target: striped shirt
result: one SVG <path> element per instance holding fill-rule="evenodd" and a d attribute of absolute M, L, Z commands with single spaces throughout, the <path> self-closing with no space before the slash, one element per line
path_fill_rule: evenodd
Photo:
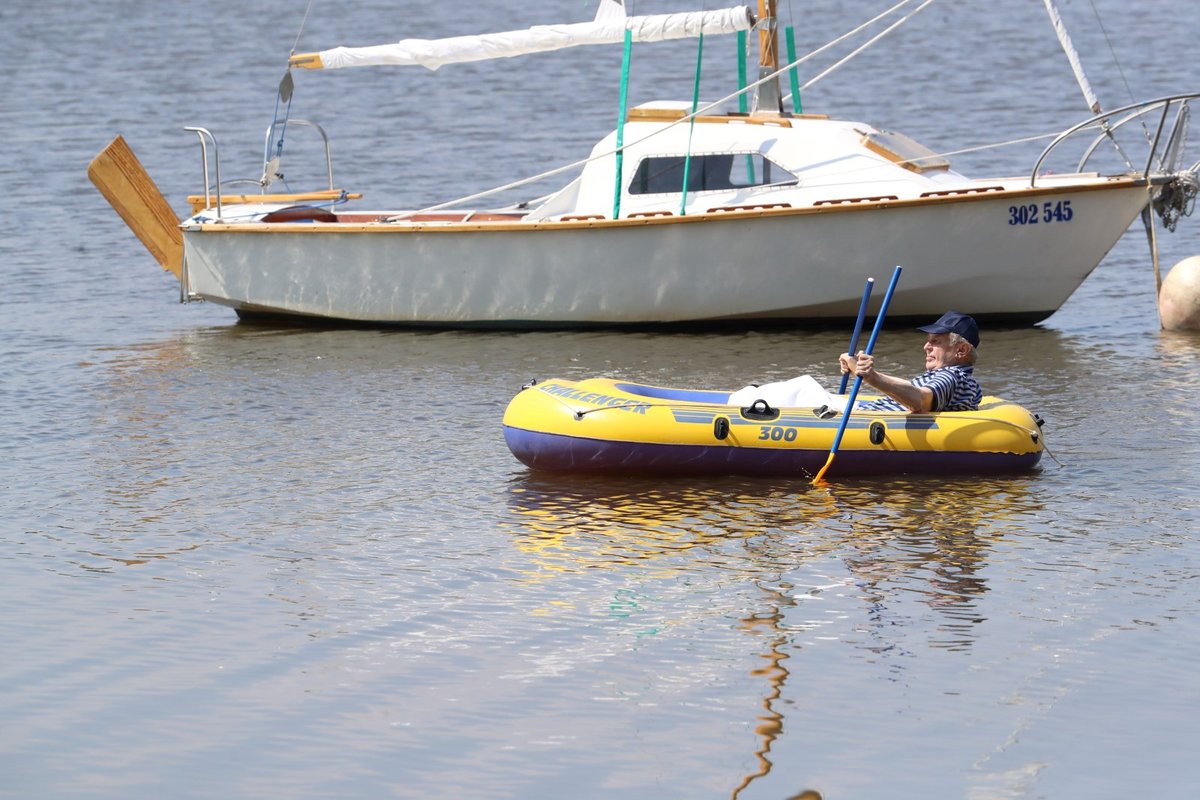
<path fill-rule="evenodd" d="M 931 411 L 962 411 L 978 409 L 982 396 L 982 391 L 978 382 L 973 378 L 973 366 L 947 366 L 928 371 L 912 379 L 911 383 L 918 387 L 927 387 L 933 391 L 933 403 Z M 877 400 L 860 402 L 856 404 L 858 410 L 908 411 L 905 406 L 889 397 L 884 397 Z"/>

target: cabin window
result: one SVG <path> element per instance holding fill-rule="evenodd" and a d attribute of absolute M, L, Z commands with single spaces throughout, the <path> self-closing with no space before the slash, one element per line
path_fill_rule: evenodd
<path fill-rule="evenodd" d="M 795 184 L 799 181 L 796 176 L 758 153 L 692 154 L 688 168 L 688 192 L 715 191 L 726 191 L 758 186 Z M 651 156 L 640 161 L 628 190 L 633 195 L 664 193 L 680 193 L 683 188 L 685 156 Z"/>
<path fill-rule="evenodd" d="M 861 142 L 866 148 L 911 171 L 919 173 L 948 170 L 950 166 L 949 161 L 918 142 L 900 133 L 884 130 L 869 132 L 858 131 L 862 136 Z"/>

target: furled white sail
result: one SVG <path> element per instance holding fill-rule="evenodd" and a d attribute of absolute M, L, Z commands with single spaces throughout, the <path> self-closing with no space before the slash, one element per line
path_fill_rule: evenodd
<path fill-rule="evenodd" d="M 628 28 L 634 42 L 649 42 L 730 33 L 750 29 L 755 21 L 749 7 L 740 6 L 721 10 L 627 17 L 606 14 L 589 23 L 535 26 L 525 30 L 438 39 L 405 39 L 393 44 L 362 47 L 339 47 L 323 51 L 291 56 L 291 66 L 318 69 L 382 65 L 423 66 L 433 71 L 446 64 L 504 58 L 583 45 L 621 43 Z"/>

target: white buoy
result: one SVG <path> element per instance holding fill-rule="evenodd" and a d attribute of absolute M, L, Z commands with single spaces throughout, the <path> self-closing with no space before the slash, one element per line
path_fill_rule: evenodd
<path fill-rule="evenodd" d="M 1164 329 L 1177 331 L 1190 330 L 1200 330 L 1200 256 L 1192 256 L 1177 263 L 1168 273 L 1161 286 L 1158 299 L 1161 325 Z"/>

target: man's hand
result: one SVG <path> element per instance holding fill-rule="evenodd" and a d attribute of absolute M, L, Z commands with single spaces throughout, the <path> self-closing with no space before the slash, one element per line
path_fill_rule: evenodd
<path fill-rule="evenodd" d="M 865 382 L 870 383 L 870 378 L 874 373 L 874 360 L 873 356 L 860 351 L 855 357 L 845 352 L 838 357 L 842 374 L 849 373 L 863 378 Z"/>

